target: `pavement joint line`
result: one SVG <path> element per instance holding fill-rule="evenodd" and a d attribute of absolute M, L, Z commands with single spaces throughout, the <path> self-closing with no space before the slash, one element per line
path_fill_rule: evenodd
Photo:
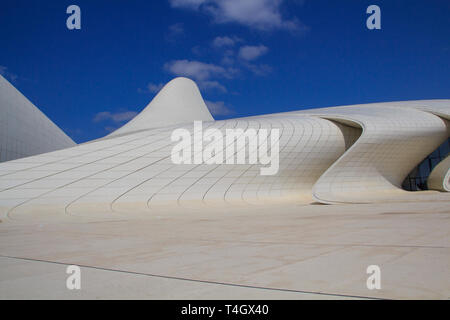
<path fill-rule="evenodd" d="M 4 258 L 28 261 L 47 263 L 55 264 L 60 265 L 76 265 L 82 268 L 86 268 L 104 271 L 116 272 L 152 277 L 168 279 L 201 283 L 245 288 L 275 291 L 308 294 L 322 295 L 327 296 L 340 297 L 361 299 L 384 300 L 388 300 L 388 299 L 366 296 L 351 295 L 309 291 L 302 290 L 288 289 L 276 288 L 264 287 L 223 282 L 207 280 L 192 279 L 180 277 L 161 275 L 147 273 L 134 271 L 130 271 L 101 267 L 62 262 L 39 259 L 28 258 L 3 255 L 0 255 L 0 258 Z"/>

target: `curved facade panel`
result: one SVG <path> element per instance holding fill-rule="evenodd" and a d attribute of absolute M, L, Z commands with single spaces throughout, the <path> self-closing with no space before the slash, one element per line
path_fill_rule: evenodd
<path fill-rule="evenodd" d="M 450 156 L 448 156 L 436 166 L 430 174 L 428 181 L 428 188 L 434 190 L 450 192 Z"/>
<path fill-rule="evenodd" d="M 412 108 L 407 108 L 384 103 L 359 106 L 338 107 L 300 113 L 320 116 L 338 121 L 349 121 L 361 126 L 363 133 L 356 143 L 335 163 L 328 170 L 318 181 L 313 190 L 313 196 L 317 201 L 326 203 L 386 201 L 390 199 L 413 198 L 418 196 L 408 193 L 401 189 L 401 184 L 410 171 L 423 159 L 448 138 L 448 129 L 446 121 L 431 113 Z"/>
<path fill-rule="evenodd" d="M 4 78 L 0 74 L 0 162 L 7 161 L 47 152 L 74 146 L 75 144 L 72 140 Z"/>
<path fill-rule="evenodd" d="M 2 168 L 0 197 L 3 205 L 7 204 L 10 217 L 17 216 L 41 205 L 50 205 L 58 207 L 61 214 L 81 214 L 88 204 L 101 211 L 151 210 L 153 206 L 170 204 L 187 205 L 213 205 L 219 203 L 245 204 L 268 201 L 294 201 L 308 203 L 312 201 L 311 188 L 323 172 L 345 152 L 348 142 L 360 136 L 358 130 L 319 118 L 307 117 L 289 119 L 277 116 L 266 118 L 248 118 L 203 123 L 205 129 L 216 128 L 223 132 L 227 129 L 271 129 L 276 128 L 280 130 L 279 148 L 280 153 L 278 174 L 263 177 L 260 173 L 261 164 L 173 164 L 170 155 L 175 143 L 169 138 L 175 127 L 150 130 L 84 144 L 72 149 L 29 158 L 27 162 L 16 161 L 5 164 Z M 193 132 L 192 125 L 183 127 Z"/>

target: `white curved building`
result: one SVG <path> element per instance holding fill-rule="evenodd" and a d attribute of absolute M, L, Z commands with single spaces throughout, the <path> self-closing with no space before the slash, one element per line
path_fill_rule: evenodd
<path fill-rule="evenodd" d="M 378 103 L 307 110 L 217 121 L 212 118 L 194 82 L 185 78 L 177 78 L 169 83 L 137 117 L 104 138 L 76 145 L 6 82 L 0 82 L 1 119 L 3 123 L 27 123 L 38 140 L 26 139 L 34 153 L 60 149 L 0 163 L 0 298 L 53 298 L 247 299 L 400 298 L 449 299 L 450 289 L 449 148 L 450 99 Z M 242 150 L 246 151 L 243 164 L 217 162 L 210 164 L 195 161 L 202 150 L 197 148 L 196 134 L 203 132 L 205 148 L 213 136 L 224 137 L 231 129 L 241 129 L 237 141 L 249 132 L 271 132 L 265 139 L 258 139 L 256 148 L 246 139 L 229 153 L 222 153 L 222 160 L 236 159 Z M 252 162 L 253 155 L 279 132 L 278 144 L 270 144 L 270 154 L 279 155 L 275 175 L 262 175 L 263 162 Z M 172 157 L 180 141 L 172 139 L 175 132 L 187 132 L 191 163 L 177 164 Z M 82 290 L 66 290 L 67 266 L 82 267 Z M 381 290 L 373 290 L 368 285 L 368 266 L 374 265 L 381 269 Z M 20 141 L 25 133 L 20 126 L 2 135 L 3 141 Z M 22 114 L 15 115 L 17 101 L 23 101 Z M 29 115 L 34 113 L 39 125 L 34 127 Z M 235 144 L 222 138 L 222 148 Z M 202 130 L 198 130 L 197 121 L 202 121 Z M 57 139 L 47 140 L 54 133 Z"/>
<path fill-rule="evenodd" d="M 0 201 L 1 213 L 11 218 L 35 212 L 41 207 L 56 214 L 81 214 L 93 205 L 97 211 L 114 212 L 126 212 L 131 210 L 152 211 L 153 206 L 197 206 L 220 205 L 224 203 L 245 204 L 285 201 L 303 203 L 367 203 L 393 201 L 448 200 L 448 195 L 437 191 L 411 192 L 402 189 L 402 182 L 415 167 L 449 137 L 450 100 L 437 100 L 379 103 L 308 110 L 218 121 L 213 120 L 194 82 L 185 78 L 177 78 L 166 85 L 150 104 L 133 120 L 104 138 L 65 149 L 0 164 Z M 279 169 L 276 175 L 264 176 L 260 174 L 261 164 L 174 164 L 171 159 L 171 152 L 175 144 L 170 137 L 176 128 L 185 128 L 193 132 L 193 120 L 203 120 L 203 127 L 220 129 L 225 135 L 225 129 L 279 129 Z M 448 161 L 444 161 L 437 169 L 444 185 L 448 185 Z M 436 187 L 440 192 L 447 189 Z M 62 139 L 70 146 L 70 141 Z"/>

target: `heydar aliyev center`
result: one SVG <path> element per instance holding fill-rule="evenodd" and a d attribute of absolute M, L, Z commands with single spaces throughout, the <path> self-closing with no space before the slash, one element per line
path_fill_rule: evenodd
<path fill-rule="evenodd" d="M 86 280 L 84 297 L 138 297 L 161 298 L 175 297 L 338 298 L 448 298 L 450 294 L 450 245 L 449 241 L 450 167 L 449 147 L 450 125 L 450 100 L 430 100 L 391 102 L 321 108 L 215 121 L 204 102 L 197 86 L 191 79 L 179 78 L 170 81 L 134 119 L 105 137 L 77 145 L 6 80 L 0 76 L 0 285 L 7 289 L 0 297 L 53 297 L 51 291 L 72 299 L 73 292 L 57 286 L 58 263 L 84 266 L 95 287 Z M 261 175 L 262 163 L 174 163 L 171 155 L 177 142 L 173 140 L 173 131 L 182 128 L 191 131 L 194 145 L 195 125 L 201 121 L 203 130 L 213 129 L 226 135 L 227 129 L 279 132 L 277 170 L 273 175 Z M 55 269 L 35 291 L 25 288 L 16 264 L 28 270 Z M 116 279 L 120 283 L 113 289 L 99 280 L 103 275 L 99 269 L 113 272 L 126 271 L 146 278 L 131 285 L 119 274 Z M 377 264 L 382 272 L 381 288 L 368 288 L 366 267 Z M 236 151 L 249 145 L 244 136 Z M 154 290 L 149 293 L 142 287 L 146 280 Z M 250 158 L 255 150 L 248 147 L 244 157 Z"/>

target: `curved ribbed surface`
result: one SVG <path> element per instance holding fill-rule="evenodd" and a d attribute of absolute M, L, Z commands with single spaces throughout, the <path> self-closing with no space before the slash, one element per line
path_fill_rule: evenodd
<path fill-rule="evenodd" d="M 197 120 L 210 121 L 214 120 L 205 103 L 195 82 L 187 78 L 179 77 L 167 83 L 143 111 L 139 113 L 136 117 L 120 128 L 109 135 L 108 137 L 120 135 L 151 128 L 162 127 L 190 122 Z"/>
<path fill-rule="evenodd" d="M 450 156 L 448 156 L 443 160 L 433 169 L 428 178 L 427 183 L 428 188 L 434 190 L 450 192 Z"/>
<path fill-rule="evenodd" d="M 24 213 L 43 205 L 48 214 L 48 204 L 58 208 L 59 213 L 82 214 L 88 206 L 94 205 L 96 211 L 152 210 L 154 205 L 212 205 L 223 202 L 238 204 L 260 203 L 264 201 L 294 201 L 308 203 L 312 201 L 311 188 L 323 172 L 346 151 L 349 142 L 359 136 L 358 130 L 322 119 L 310 117 L 286 118 L 274 116 L 266 118 L 248 118 L 203 123 L 204 128 L 216 128 L 224 132 L 227 128 L 280 129 L 280 165 L 278 173 L 272 176 L 260 176 L 261 164 L 218 164 L 214 165 L 200 164 L 173 164 L 170 157 L 174 143 L 169 139 L 174 127 L 137 132 L 112 139 L 100 140 L 73 148 L 68 152 L 59 151 L 36 157 L 27 162 L 14 161 L 2 167 L 4 173 L 0 178 L 0 197 L 2 205 L 7 205 L 10 217 L 19 217 Z M 185 128 L 193 132 L 192 125 L 186 125 Z"/>
<path fill-rule="evenodd" d="M 414 106 L 406 107 L 402 104 L 381 103 L 375 104 L 328 108 L 301 112 L 300 114 L 314 115 L 338 121 L 352 122 L 361 126 L 363 132 L 361 136 L 352 147 L 323 174 L 313 188 L 313 196 L 317 201 L 325 203 L 364 203 L 369 202 L 421 198 L 418 194 L 412 194 L 401 189 L 401 184 L 409 172 L 423 159 L 448 138 L 448 131 L 445 121 L 432 113 L 422 111 Z"/>
<path fill-rule="evenodd" d="M 157 208 L 177 206 L 246 205 L 271 201 L 305 203 L 316 201 L 327 203 L 379 202 L 405 200 L 448 200 L 448 194 L 433 192 L 407 192 L 400 189 L 401 182 L 409 172 L 448 137 L 447 122 L 440 116 L 447 114 L 450 104 L 447 100 L 436 104 L 425 102 L 384 103 L 309 110 L 219 121 L 213 121 L 200 103 L 201 96 L 194 91 L 190 80 L 179 79 L 168 84 L 146 109 L 132 121 L 108 137 L 67 149 L 0 164 L 0 212 L 5 216 L 14 219 L 37 214 L 46 215 L 86 215 L 102 213 L 127 214 L 145 211 L 152 212 Z M 193 120 L 203 119 L 203 129 L 215 128 L 225 133 L 227 129 L 279 129 L 279 172 L 273 176 L 260 175 L 261 164 L 174 164 L 171 160 L 171 151 L 175 144 L 170 138 L 174 129 L 184 128 L 193 133 Z M 183 115 L 170 114 L 172 125 L 156 121 L 166 107 L 175 110 L 184 110 L 190 106 L 198 111 Z M 188 91 L 195 98 L 183 99 Z"/>
<path fill-rule="evenodd" d="M 1 75 L 0 76 L 0 162 L 7 161 L 47 152 L 74 146 L 76 144 L 67 135 L 48 118 Z"/>
<path fill-rule="evenodd" d="M 390 102 L 389 105 L 396 107 L 402 107 L 413 108 L 421 110 L 432 113 L 438 116 L 447 120 L 450 120 L 450 109 L 449 100 L 441 100 L 438 99 L 434 100 L 426 100 L 408 101 Z"/>

